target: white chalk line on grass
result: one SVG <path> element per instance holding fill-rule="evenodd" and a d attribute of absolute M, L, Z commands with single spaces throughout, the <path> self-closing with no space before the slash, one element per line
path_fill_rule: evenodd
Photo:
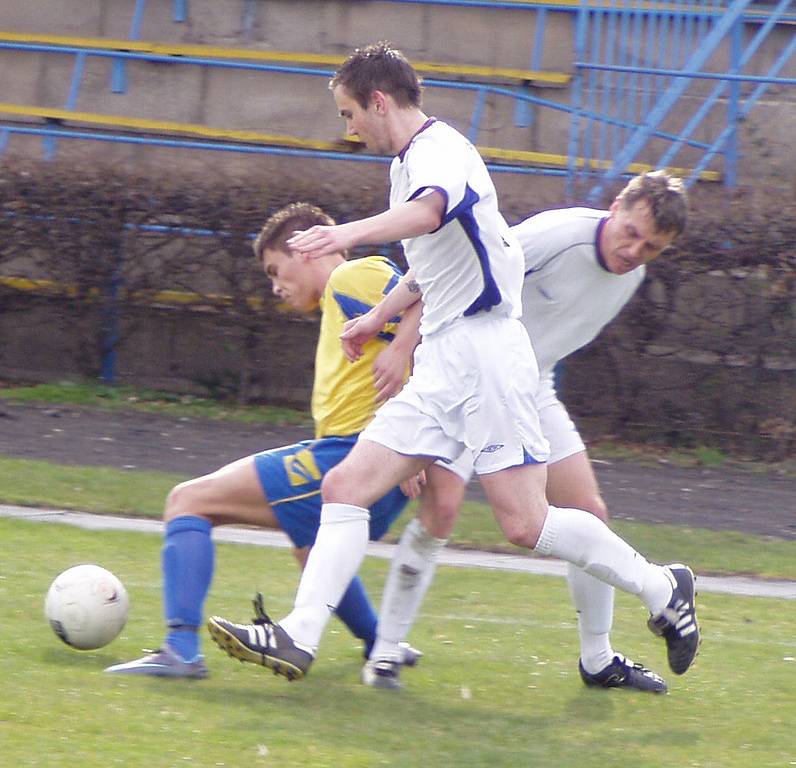
<path fill-rule="evenodd" d="M 66 524 L 90 530 L 113 530 L 162 534 L 163 522 L 158 520 L 112 516 L 62 510 L 29 508 L 9 505 L 0 505 L 0 517 L 23 519 L 29 521 Z M 567 565 L 562 561 L 527 556 L 445 548 L 440 554 L 438 564 L 456 567 L 477 568 L 561 577 L 566 575 Z M 758 579 L 739 576 L 719 577 L 699 575 L 698 588 L 700 592 L 755 597 L 767 597 L 796 600 L 796 581 Z M 214 541 L 278 548 L 291 548 L 291 543 L 282 531 L 227 526 L 214 529 Z M 368 555 L 384 559 L 392 559 L 395 545 L 381 542 L 369 542 Z"/>

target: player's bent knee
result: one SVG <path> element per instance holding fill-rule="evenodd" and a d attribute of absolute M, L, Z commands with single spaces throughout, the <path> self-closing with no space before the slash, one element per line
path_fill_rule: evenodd
<path fill-rule="evenodd" d="M 168 521 L 188 513 L 181 511 L 183 503 L 183 498 L 182 487 L 183 483 L 172 488 L 168 494 L 166 499 L 164 511 L 164 520 Z"/>
<path fill-rule="evenodd" d="M 355 489 L 352 484 L 346 472 L 338 466 L 330 470 L 323 478 L 321 485 L 321 494 L 324 503 L 344 503 L 350 500 Z"/>
<path fill-rule="evenodd" d="M 432 505 L 426 506 L 421 506 L 418 517 L 424 528 L 427 531 L 436 538 L 448 538 L 452 531 L 458 518 L 459 508 L 459 503 L 453 504 L 442 502 L 438 500 Z"/>
<path fill-rule="evenodd" d="M 192 515 L 202 517 L 209 517 L 203 514 L 203 509 L 200 488 L 195 481 L 186 481 L 172 488 L 167 497 L 164 512 L 164 520 L 168 521 L 177 517 Z"/>
<path fill-rule="evenodd" d="M 500 523 L 504 534 L 508 542 L 516 546 L 531 549 L 535 547 L 542 529 L 532 521 L 526 520 L 504 520 Z"/>

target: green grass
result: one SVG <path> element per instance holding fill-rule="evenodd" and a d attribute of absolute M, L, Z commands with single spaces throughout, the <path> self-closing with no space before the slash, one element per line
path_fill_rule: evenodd
<path fill-rule="evenodd" d="M 152 471 L 128 470 L 100 467 L 65 466 L 43 461 L 0 457 L 0 502 L 28 506 L 40 506 L 73 509 L 101 513 L 128 514 L 156 517 L 162 516 L 166 495 L 174 485 L 188 478 L 183 476 Z"/>
<path fill-rule="evenodd" d="M 123 514 L 160 518 L 165 498 L 170 488 L 187 477 L 166 473 L 64 466 L 45 462 L 0 457 L 0 503 L 71 509 L 100 513 Z M 638 550 L 656 562 L 685 561 L 701 574 L 723 574 L 740 573 L 772 578 L 796 579 L 796 541 L 731 532 L 722 532 L 655 524 L 615 521 L 613 527 Z M 484 504 L 465 502 L 452 541 L 459 546 L 516 552 L 522 551 L 507 544 L 489 508 Z M 397 538 L 414 512 L 414 504 L 410 507 L 393 527 L 387 540 Z"/>
<path fill-rule="evenodd" d="M 0 383 L 0 398 L 13 402 L 81 405 L 115 409 L 135 410 L 160 413 L 169 416 L 228 420 L 249 423 L 262 423 L 290 425 L 311 426 L 312 422 L 309 412 L 288 408 L 261 404 L 243 405 L 183 394 L 178 394 L 123 385 L 109 386 L 88 382 L 63 381 L 54 383 L 19 386 Z"/>
<path fill-rule="evenodd" d="M 237 664 L 206 643 L 211 679 L 194 682 L 111 677 L 101 672 L 107 665 L 139 656 L 143 647 L 157 647 L 162 638 L 158 536 L 135 533 L 88 532 L 66 526 L 0 519 L 0 598 L 4 660 L 0 668 L 0 737 L 4 765 L 56 768 L 77 763 L 81 768 L 204 766 L 464 767 L 637 768 L 675 765 L 726 768 L 796 765 L 796 748 L 790 715 L 796 692 L 796 616 L 789 603 L 770 599 L 701 595 L 699 608 L 705 643 L 695 666 L 683 679 L 669 674 L 669 696 L 586 689 L 578 679 L 576 620 L 563 579 L 441 567 L 410 639 L 428 654 L 419 668 L 404 673 L 407 689 L 397 694 L 366 689 L 359 684 L 360 653 L 356 642 L 333 620 L 308 680 L 291 685 L 257 667 Z M 166 473 L 60 466 L 46 462 L 0 458 L 0 502 L 159 517 L 169 488 L 186 477 Z M 77 653 L 59 642 L 41 617 L 44 593 L 57 572 L 80 562 L 97 562 L 118 573 L 133 599 L 130 619 L 122 635 L 104 650 Z M 758 536 L 619 521 L 615 529 L 654 561 L 685 560 L 700 573 L 743 573 L 796 579 L 796 542 Z M 219 544 L 216 579 L 206 609 L 245 621 L 252 614 L 247 599 L 262 589 L 276 618 L 289 612 L 297 582 L 296 566 L 288 552 Z M 0 399 L 154 410 L 172 415 L 301 423 L 307 414 L 254 407 L 249 409 L 155 392 L 70 384 L 0 389 Z M 664 646 L 644 629 L 645 612 L 636 599 L 618 593 L 612 637 L 615 647 L 665 673 Z M 466 503 L 454 538 L 458 544 L 510 551 L 485 504 Z M 388 564 L 368 558 L 361 571 L 377 602 Z M 721 464 L 722 456 L 704 454 L 701 463 Z M 392 531 L 396 536 L 411 513 L 410 509 Z"/>
<path fill-rule="evenodd" d="M 240 665 L 206 642 L 211 678 L 201 682 L 112 677 L 101 672 L 106 665 L 138 656 L 142 647 L 156 647 L 161 639 L 158 536 L 136 533 L 88 532 L 66 526 L 0 519 L 0 603 L 3 607 L 3 663 L 0 667 L 0 733 L 4 764 L 42 768 L 80 767 L 268 766 L 356 768 L 367 766 L 433 767 L 440 766 L 623 768 L 682 766 L 739 768 L 793 765 L 796 755 L 791 718 L 796 686 L 796 614 L 778 600 L 702 595 L 703 649 L 693 669 L 681 679 L 669 674 L 669 696 L 586 689 L 577 678 L 577 626 L 563 579 L 441 567 L 411 640 L 427 654 L 419 668 L 403 673 L 407 688 L 397 694 L 363 688 L 357 681 L 361 661 L 357 644 L 333 620 L 309 678 L 293 685 L 252 665 Z M 129 589 L 132 605 L 129 622 L 119 639 L 99 651 L 76 652 L 61 644 L 44 623 L 41 604 L 48 585 L 60 570 L 86 560 L 98 562 L 116 572 Z M 265 589 L 268 608 L 278 617 L 289 611 L 296 583 L 296 568 L 288 552 L 220 544 L 215 579 L 206 610 L 245 620 L 250 614 L 248 599 L 256 589 Z M 644 610 L 633 598 L 618 594 L 613 638 L 615 646 L 665 672 L 665 648 L 644 627 Z M 362 575 L 376 598 L 388 564 L 367 559 Z"/>

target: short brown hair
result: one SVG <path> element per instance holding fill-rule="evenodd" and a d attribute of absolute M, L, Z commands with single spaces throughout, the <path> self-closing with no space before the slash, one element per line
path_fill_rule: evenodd
<path fill-rule="evenodd" d="M 642 200 L 649 204 L 657 232 L 674 232 L 677 236 L 685 229 L 688 212 L 688 202 L 686 190 L 682 180 L 668 175 L 664 170 L 658 170 L 641 174 L 631 179 L 616 197 L 624 208 L 629 208 Z"/>
<path fill-rule="evenodd" d="M 282 208 L 268 218 L 260 231 L 253 244 L 254 253 L 258 261 L 262 260 L 264 250 L 269 249 L 277 249 L 287 252 L 286 242 L 292 235 L 294 231 L 307 229 L 316 225 L 323 225 L 330 226 L 335 224 L 334 220 L 320 208 L 309 203 L 303 202 L 294 202 Z"/>
<path fill-rule="evenodd" d="M 384 40 L 355 50 L 341 66 L 330 82 L 330 89 L 342 85 L 349 94 L 363 109 L 367 108 L 373 91 L 378 90 L 390 95 L 400 107 L 420 106 L 422 97 L 421 80 L 402 52 Z"/>

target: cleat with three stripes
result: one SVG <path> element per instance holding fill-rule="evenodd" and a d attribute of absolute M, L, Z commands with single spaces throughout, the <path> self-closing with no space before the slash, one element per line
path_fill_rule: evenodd
<path fill-rule="evenodd" d="M 255 617 L 252 624 L 237 624 L 217 616 L 210 617 L 207 625 L 209 633 L 216 644 L 230 656 L 244 662 L 254 663 L 268 668 L 291 681 L 303 678 L 307 673 L 314 657 L 310 652 L 297 646 L 283 628 L 270 620 L 263 607 L 262 595 L 258 594 L 254 601 Z"/>
<path fill-rule="evenodd" d="M 672 564 L 664 567 L 667 576 L 671 582 L 673 590 L 671 599 L 665 609 L 659 614 L 649 619 L 648 626 L 653 633 L 664 638 L 667 645 L 668 664 L 674 673 L 680 675 L 685 673 L 691 665 L 698 652 L 701 638 L 696 616 L 695 593 L 695 577 L 690 568 L 681 564 Z"/>

